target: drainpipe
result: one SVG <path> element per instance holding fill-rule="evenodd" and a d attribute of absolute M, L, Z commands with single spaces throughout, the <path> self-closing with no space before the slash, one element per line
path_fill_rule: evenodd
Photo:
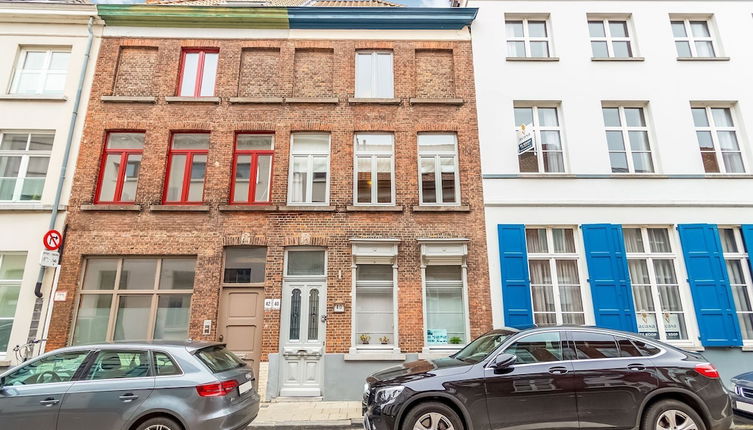
<path fill-rule="evenodd" d="M 88 22 L 87 29 L 88 33 L 87 40 L 87 44 L 83 59 L 74 102 L 73 109 L 70 120 L 64 153 L 50 218 L 49 229 L 55 228 L 58 215 L 60 202 L 66 177 L 77 119 L 82 96 L 83 88 L 89 63 L 93 41 L 93 25 L 94 17 L 90 16 Z M 40 266 L 38 277 L 35 288 L 36 301 L 35 305 L 28 337 L 28 341 L 33 340 L 36 336 L 43 303 L 42 284 L 47 267 Z M 52 300 L 50 300 L 47 312 L 51 313 Z"/>

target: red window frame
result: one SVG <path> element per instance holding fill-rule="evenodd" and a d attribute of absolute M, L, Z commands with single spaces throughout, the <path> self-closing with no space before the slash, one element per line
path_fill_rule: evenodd
<path fill-rule="evenodd" d="M 143 149 L 108 149 L 107 146 L 111 134 L 120 133 L 134 133 L 145 134 L 145 130 L 110 130 L 105 132 L 103 150 L 100 161 L 99 176 L 96 186 L 94 204 L 115 204 L 132 203 L 136 200 L 130 201 L 121 200 L 123 186 L 125 179 L 125 175 L 127 167 L 127 160 L 130 155 L 143 154 Z M 121 154 L 121 161 L 117 175 L 115 192 L 112 201 L 106 201 L 100 200 L 106 164 L 107 157 L 114 154 Z"/>
<path fill-rule="evenodd" d="M 187 54 L 192 53 L 199 53 L 199 59 L 197 65 L 197 72 L 193 95 L 187 96 L 185 97 L 212 97 L 216 96 L 217 72 L 215 69 L 215 88 L 212 89 L 212 96 L 201 96 L 201 83 L 203 79 L 205 60 L 205 55 L 208 53 L 214 53 L 219 54 L 219 48 L 182 48 L 181 57 L 179 68 L 179 77 L 176 92 L 177 96 L 182 96 L 181 92 L 184 76 L 185 59 Z M 219 60 L 217 66 L 219 69 Z"/>
<path fill-rule="evenodd" d="M 210 132 L 206 131 L 197 131 L 187 130 L 185 131 L 177 131 L 171 132 L 170 141 L 167 157 L 166 173 L 163 188 L 163 204 L 176 205 L 200 205 L 204 204 L 204 196 L 206 189 L 206 167 L 208 167 L 208 149 L 173 149 L 175 135 L 184 134 L 205 134 L 210 137 Z M 194 155 L 207 155 L 207 164 L 205 167 L 204 186 L 202 189 L 202 198 L 198 201 L 187 201 L 189 191 L 191 170 L 193 162 Z M 174 155 L 186 155 L 183 177 L 183 182 L 181 186 L 181 198 L 177 201 L 171 201 L 167 200 L 171 167 Z"/>
<path fill-rule="evenodd" d="M 236 132 L 234 138 L 234 150 L 232 164 L 230 194 L 230 204 L 235 205 L 267 205 L 271 204 L 271 196 L 274 167 L 274 132 L 264 131 L 247 131 L 243 132 Z M 238 156 L 251 155 L 251 162 L 249 182 L 248 202 L 235 202 L 235 195 L 236 175 Z M 268 201 L 259 202 L 255 201 L 257 176 L 258 172 L 258 157 L 261 155 L 268 155 L 271 157 L 270 164 L 269 197 Z M 238 135 L 271 135 L 273 140 L 272 149 L 268 150 L 239 150 L 237 146 Z"/>

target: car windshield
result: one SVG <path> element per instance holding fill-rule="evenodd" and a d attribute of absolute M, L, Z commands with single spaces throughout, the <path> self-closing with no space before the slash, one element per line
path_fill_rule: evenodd
<path fill-rule="evenodd" d="M 220 373 L 229 370 L 245 366 L 245 362 L 236 356 L 222 345 L 216 345 L 199 350 L 195 355 L 205 364 L 206 364 L 213 373 Z"/>
<path fill-rule="evenodd" d="M 485 359 L 494 351 L 508 338 L 514 333 L 511 332 L 492 332 L 483 335 L 476 339 L 454 355 L 453 358 L 466 362 L 473 363 L 477 363 Z"/>

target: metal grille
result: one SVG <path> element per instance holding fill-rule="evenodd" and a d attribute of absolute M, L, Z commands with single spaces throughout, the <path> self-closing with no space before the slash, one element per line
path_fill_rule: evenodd
<path fill-rule="evenodd" d="M 744 397 L 753 399 L 753 388 L 741 387 L 739 387 L 740 396 L 741 395 Z"/>
<path fill-rule="evenodd" d="M 319 308 L 319 293 L 318 289 L 311 289 L 309 296 L 309 311 L 308 334 L 308 340 L 318 340 L 318 330 Z"/>
<path fill-rule="evenodd" d="M 296 340 L 300 339 L 300 325 L 301 297 L 301 293 L 300 289 L 293 289 L 291 299 L 290 322 L 290 327 L 289 340 Z"/>

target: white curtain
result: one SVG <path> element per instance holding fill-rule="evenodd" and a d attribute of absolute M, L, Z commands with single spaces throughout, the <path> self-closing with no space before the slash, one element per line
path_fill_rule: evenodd
<path fill-rule="evenodd" d="M 643 241 L 641 234 L 641 230 L 637 228 L 627 228 L 623 230 L 626 250 L 629 253 L 644 252 L 644 248 Z"/>

